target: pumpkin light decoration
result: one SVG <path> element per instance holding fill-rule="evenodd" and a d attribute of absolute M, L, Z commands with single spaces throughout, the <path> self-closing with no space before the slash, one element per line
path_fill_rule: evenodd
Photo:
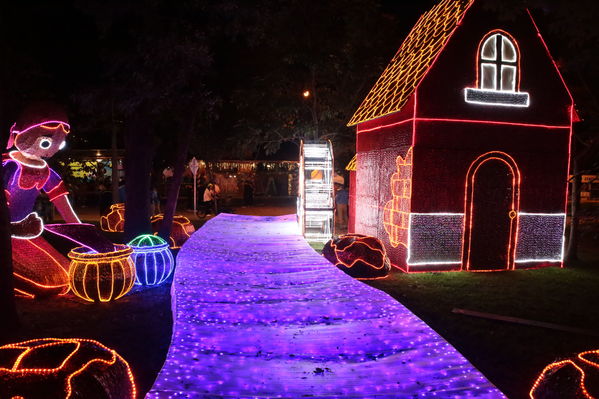
<path fill-rule="evenodd" d="M 374 279 L 386 277 L 391 268 L 390 261 L 387 255 L 384 247 L 381 241 L 374 237 L 358 234 L 348 234 L 339 237 L 328 242 L 323 249 L 322 253 L 325 258 L 349 275 L 358 279 Z"/>
<path fill-rule="evenodd" d="M 160 284 L 166 280 L 172 272 L 174 264 L 174 260 L 169 248 L 168 243 L 160 237 L 154 235 L 146 234 L 137 237 L 127 244 L 134 250 L 131 257 L 136 269 L 136 273 L 135 284 L 140 285 L 152 286 Z"/>
<path fill-rule="evenodd" d="M 115 244 L 115 250 L 111 252 L 99 253 L 84 247 L 78 247 L 70 251 L 68 255 L 71 260 L 69 279 L 71 289 L 75 295 L 87 301 L 94 302 L 106 302 L 118 299 L 130 291 L 135 281 L 135 267 L 130 257 L 133 252 L 132 248 L 121 244 Z"/>
<path fill-rule="evenodd" d="M 110 206 L 110 211 L 105 215 L 101 216 L 100 222 L 100 226 L 103 231 L 112 232 L 124 232 L 125 210 L 125 203 L 118 203 Z"/>
<path fill-rule="evenodd" d="M 173 218 L 173 224 L 169 240 L 171 249 L 176 249 L 180 248 L 196 229 L 187 217 L 179 215 L 175 215 Z M 157 233 L 161 226 L 164 215 L 162 214 L 157 214 L 152 217 L 151 222 L 153 231 Z"/>
<path fill-rule="evenodd" d="M 111 399 L 136 399 L 136 388 L 133 375 L 127 362 L 115 351 L 94 340 L 73 338 L 64 339 L 56 338 L 43 338 L 0 346 L 0 358 L 4 360 L 0 365 L 0 398 L 40 399 L 55 398 L 73 399 L 78 398 Z"/>
<path fill-rule="evenodd" d="M 578 354 L 567 359 L 557 361 L 550 364 L 544 368 L 534 383 L 529 393 L 530 399 L 553 398 L 595 398 L 599 397 L 599 350 L 590 350 Z"/>

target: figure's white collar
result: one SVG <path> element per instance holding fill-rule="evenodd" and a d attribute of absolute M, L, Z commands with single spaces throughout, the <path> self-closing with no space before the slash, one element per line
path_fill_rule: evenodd
<path fill-rule="evenodd" d="M 41 159 L 30 158 L 22 152 L 16 151 L 12 151 L 7 154 L 11 157 L 10 158 L 23 165 L 34 168 L 42 169 L 46 167 L 47 167 L 47 165 L 46 161 L 40 158 Z M 15 153 L 17 153 L 26 158 L 31 159 L 37 161 L 41 161 L 43 165 L 35 164 L 31 164 L 23 161 L 23 160 L 15 158 Z"/>

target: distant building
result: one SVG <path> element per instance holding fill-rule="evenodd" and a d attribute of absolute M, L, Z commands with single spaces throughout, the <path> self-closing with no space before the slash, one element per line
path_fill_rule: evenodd
<path fill-rule="evenodd" d="M 581 202 L 599 202 L 599 175 L 583 175 L 581 179 L 582 186 L 581 189 Z"/>

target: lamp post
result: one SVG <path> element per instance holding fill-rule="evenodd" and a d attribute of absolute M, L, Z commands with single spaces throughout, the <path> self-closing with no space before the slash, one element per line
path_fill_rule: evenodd
<path fill-rule="evenodd" d="M 197 158 L 193 157 L 189 164 L 189 167 L 193 175 L 193 210 L 195 216 L 197 213 L 197 173 L 199 168 L 199 164 Z"/>
<path fill-rule="evenodd" d="M 305 105 L 309 108 L 312 119 L 314 126 L 313 140 L 319 140 L 320 135 L 319 132 L 319 123 L 317 109 L 317 97 L 314 90 L 315 85 L 313 77 L 312 87 L 312 91 L 309 89 L 305 89 L 302 93 L 302 97 L 306 100 L 311 99 L 311 103 Z"/>

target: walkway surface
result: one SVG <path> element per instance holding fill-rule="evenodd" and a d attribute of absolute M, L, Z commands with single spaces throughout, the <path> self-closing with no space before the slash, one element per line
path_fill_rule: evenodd
<path fill-rule="evenodd" d="M 265 217 L 222 214 L 209 222 L 191 237 L 180 251 L 172 288 L 174 323 L 172 340 L 166 362 L 147 398 L 484 398 L 504 398 L 502 394 L 445 340 L 398 302 L 386 294 L 349 277 L 311 249 L 297 231 L 295 216 Z"/>

